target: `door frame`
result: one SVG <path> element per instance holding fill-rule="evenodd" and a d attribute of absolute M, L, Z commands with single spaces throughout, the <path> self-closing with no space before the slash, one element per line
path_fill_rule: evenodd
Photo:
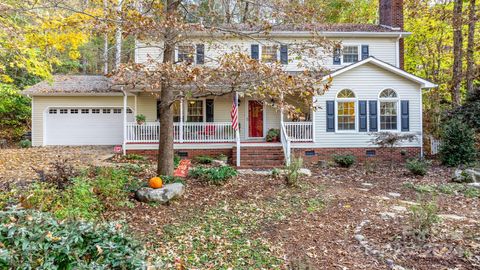
<path fill-rule="evenodd" d="M 244 117 L 245 121 L 244 130 L 245 134 L 245 138 L 253 140 L 258 139 L 265 139 L 266 133 L 266 107 L 265 102 L 260 101 L 262 104 L 263 116 L 262 114 L 263 120 L 263 132 L 262 137 L 250 137 L 249 130 L 249 101 L 257 101 L 259 100 L 257 100 L 253 98 L 245 98 L 245 103 L 244 107 L 245 115 Z"/>

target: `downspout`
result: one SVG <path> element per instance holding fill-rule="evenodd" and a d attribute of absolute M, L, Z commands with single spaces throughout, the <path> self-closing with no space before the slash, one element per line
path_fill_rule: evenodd
<path fill-rule="evenodd" d="M 127 130 L 127 95 L 126 91 L 123 90 L 123 86 L 121 89 L 121 92 L 122 90 L 124 96 L 123 97 L 123 140 L 122 147 L 123 155 L 126 155 L 126 148 Z"/>

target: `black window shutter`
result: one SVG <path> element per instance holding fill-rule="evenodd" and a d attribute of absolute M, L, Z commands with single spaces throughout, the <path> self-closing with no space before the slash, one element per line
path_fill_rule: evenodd
<path fill-rule="evenodd" d="M 214 122 L 214 100 L 212 99 L 206 99 L 206 122 Z"/>
<path fill-rule="evenodd" d="M 334 132 L 335 130 L 335 102 L 333 101 L 326 101 L 327 125 L 326 131 L 329 132 Z"/>
<path fill-rule="evenodd" d="M 281 45 L 280 48 L 280 56 L 281 64 L 288 64 L 288 46 L 286 45 Z"/>
<path fill-rule="evenodd" d="M 196 63 L 199 64 L 204 64 L 205 52 L 205 48 L 204 44 L 197 44 L 196 47 Z"/>
<path fill-rule="evenodd" d="M 401 103 L 401 131 L 409 131 L 409 101 L 407 100 L 402 100 Z"/>
<path fill-rule="evenodd" d="M 362 132 L 367 132 L 367 101 L 359 101 L 359 131 Z"/>
<path fill-rule="evenodd" d="M 251 47 L 251 58 L 254 59 L 259 60 L 259 45 L 257 44 L 252 44 Z"/>
<path fill-rule="evenodd" d="M 378 125 L 377 106 L 377 101 L 369 101 L 369 131 L 374 132 L 378 131 Z"/>
<path fill-rule="evenodd" d="M 361 46 L 362 60 L 363 60 L 369 57 L 369 45 L 363 45 Z"/>
<path fill-rule="evenodd" d="M 333 64 L 336 65 L 340 65 L 341 63 L 341 58 L 340 53 L 341 55 L 341 49 L 339 48 L 334 48 L 333 57 Z"/>

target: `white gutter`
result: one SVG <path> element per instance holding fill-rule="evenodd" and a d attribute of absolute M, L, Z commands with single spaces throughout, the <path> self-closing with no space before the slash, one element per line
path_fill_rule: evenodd
<path fill-rule="evenodd" d="M 227 32 L 223 32 L 219 30 L 215 32 L 196 32 L 186 33 L 186 36 L 191 38 L 194 37 L 242 37 L 242 35 L 253 37 L 303 37 L 307 38 L 315 35 L 327 37 L 397 37 L 400 35 L 406 36 L 411 35 L 411 32 L 396 31 L 388 32 L 367 32 L 363 31 L 353 32 L 325 31 L 317 31 L 319 32 L 311 31 L 273 31 L 269 32 L 263 31 L 260 32 L 256 31 L 243 31 L 238 34 L 234 34 Z"/>

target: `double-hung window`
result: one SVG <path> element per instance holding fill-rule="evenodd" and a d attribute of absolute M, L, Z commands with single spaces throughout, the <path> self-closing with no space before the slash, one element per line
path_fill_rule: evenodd
<path fill-rule="evenodd" d="M 202 122 L 204 121 L 203 100 L 189 100 L 187 104 L 187 122 Z"/>
<path fill-rule="evenodd" d="M 380 104 L 380 130 L 398 130 L 398 96 L 396 92 L 392 89 L 386 89 L 381 92 L 379 96 Z"/>
<path fill-rule="evenodd" d="M 180 105 L 180 101 L 178 100 L 172 104 L 173 117 L 173 121 L 176 122 L 180 122 L 180 109 L 181 111 Z"/>
<path fill-rule="evenodd" d="M 356 44 L 355 46 L 343 46 L 343 63 L 353 63 L 358 62 L 359 58 L 359 48 Z"/>
<path fill-rule="evenodd" d="M 195 59 L 195 47 L 192 45 L 179 45 L 177 51 L 177 60 L 180 62 L 186 62 L 191 64 L 194 63 Z"/>
<path fill-rule="evenodd" d="M 264 45 L 263 47 L 262 45 L 261 56 L 261 61 L 265 63 L 274 63 L 278 61 L 278 46 L 276 45 Z"/>
<path fill-rule="evenodd" d="M 355 122 L 356 124 L 356 99 L 355 95 L 353 91 L 348 89 L 345 89 L 340 91 L 337 95 L 337 131 L 355 131 L 356 129 Z"/>

